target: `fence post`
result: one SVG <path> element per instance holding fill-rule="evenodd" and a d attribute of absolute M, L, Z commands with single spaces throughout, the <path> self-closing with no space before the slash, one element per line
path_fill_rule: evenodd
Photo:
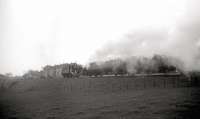
<path fill-rule="evenodd" d="M 72 81 L 70 81 L 70 92 L 72 92 Z"/>
<path fill-rule="evenodd" d="M 130 79 L 127 79 L 126 84 L 126 88 L 128 92 L 129 86 L 129 81 L 128 80 Z"/>
<path fill-rule="evenodd" d="M 121 81 L 119 77 L 120 87 L 120 92 L 121 90 Z"/>
<path fill-rule="evenodd" d="M 157 87 L 156 86 L 155 78 L 153 78 L 153 88 Z"/>
<path fill-rule="evenodd" d="M 177 87 L 175 86 L 176 84 L 176 78 L 171 80 L 173 81 L 173 88 Z"/>
<path fill-rule="evenodd" d="M 164 88 L 166 88 L 166 78 L 164 78 Z"/>
<path fill-rule="evenodd" d="M 146 87 L 145 76 L 144 78 L 143 76 L 144 86 L 144 90 Z"/>

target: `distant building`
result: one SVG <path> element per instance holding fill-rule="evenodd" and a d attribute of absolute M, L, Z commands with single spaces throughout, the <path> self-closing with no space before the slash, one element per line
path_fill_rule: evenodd
<path fill-rule="evenodd" d="M 23 75 L 23 78 L 26 79 L 37 79 L 41 77 L 41 72 L 37 71 L 29 70 L 31 71 L 29 71 Z"/>
<path fill-rule="evenodd" d="M 80 75 L 82 68 L 82 66 L 75 63 L 71 63 L 69 64 L 68 63 L 64 64 L 56 65 L 52 66 L 48 65 L 44 67 L 43 68 L 41 71 L 35 71 L 31 70 L 24 74 L 23 77 L 25 79 L 38 79 L 43 78 L 41 79 L 52 78 L 60 78 L 64 77 L 64 74 L 69 74 L 73 77 L 79 75 Z"/>

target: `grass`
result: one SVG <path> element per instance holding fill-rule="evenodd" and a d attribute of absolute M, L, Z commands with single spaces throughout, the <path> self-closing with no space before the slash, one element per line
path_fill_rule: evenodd
<path fill-rule="evenodd" d="M 62 78 L 43 80 L 20 80 L 13 84 L 9 84 L 8 88 L 1 94 L 0 105 L 0 111 L 5 113 L 0 114 L 3 118 L 32 119 L 81 119 L 133 119 L 156 119 L 186 118 L 199 113 L 194 111 L 195 109 L 199 109 L 198 103 L 200 90 L 197 88 L 188 87 L 188 82 L 182 77 L 109 77 L 87 78 L 87 77 L 72 79 L 60 79 Z"/>

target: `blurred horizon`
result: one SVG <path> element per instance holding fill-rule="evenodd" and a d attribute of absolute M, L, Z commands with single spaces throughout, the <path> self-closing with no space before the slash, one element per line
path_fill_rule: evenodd
<path fill-rule="evenodd" d="M 85 65 L 92 61 L 103 60 L 115 57 L 140 56 L 151 56 L 154 54 L 162 54 L 177 57 L 184 60 L 188 69 L 197 69 L 200 64 L 199 60 L 200 38 L 199 34 L 200 30 L 198 0 L 176 0 L 129 0 L 125 1 L 119 0 L 106 0 L 95 2 L 91 0 L 82 1 L 80 0 L 71 1 L 59 0 L 5 0 L 0 0 L 0 52 L 1 56 L 0 61 L 0 73 L 11 73 L 15 75 L 21 75 L 30 69 L 39 70 L 46 65 L 52 65 L 65 63 L 76 62 Z"/>

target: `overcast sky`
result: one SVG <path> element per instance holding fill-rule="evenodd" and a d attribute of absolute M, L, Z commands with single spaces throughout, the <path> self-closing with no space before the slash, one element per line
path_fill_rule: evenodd
<path fill-rule="evenodd" d="M 106 43 L 118 41 L 126 34 L 133 30 L 147 28 L 162 28 L 167 29 L 173 27 L 175 23 L 180 17 L 185 14 L 186 6 L 186 0 L 102 0 L 98 1 L 90 0 L 0 0 L 0 73 L 10 72 L 14 74 L 21 74 L 30 69 L 38 69 L 47 64 L 51 65 L 68 62 L 77 62 L 82 64 L 86 64 L 90 60 L 92 55 L 96 53 L 96 50 L 104 46 Z"/>

